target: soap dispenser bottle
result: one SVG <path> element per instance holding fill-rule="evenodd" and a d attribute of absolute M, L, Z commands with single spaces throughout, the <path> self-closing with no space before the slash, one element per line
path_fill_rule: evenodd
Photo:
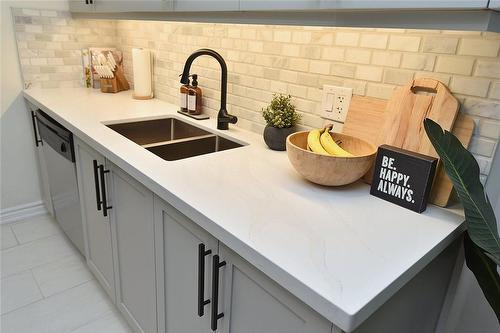
<path fill-rule="evenodd" d="M 190 87 L 189 79 L 188 78 L 188 83 L 181 85 L 180 90 L 180 98 L 179 102 L 180 106 L 180 110 L 187 113 L 188 111 L 188 94 Z"/>
<path fill-rule="evenodd" d="M 188 110 L 189 114 L 198 115 L 202 114 L 202 91 L 200 87 L 198 87 L 197 74 L 193 74 L 192 76 L 191 74 L 192 80 L 192 81 L 191 85 L 188 90 Z"/>

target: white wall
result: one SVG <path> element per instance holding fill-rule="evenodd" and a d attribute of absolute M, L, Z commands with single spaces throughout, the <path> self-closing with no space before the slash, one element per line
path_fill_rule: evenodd
<path fill-rule="evenodd" d="M 23 87 L 11 15 L 10 7 L 27 8 L 38 8 L 64 10 L 68 10 L 68 5 L 66 0 L 52 1 L 7 1 L 1 0 L 1 45 L 0 60 L 1 83 L 0 146 L 0 185 L 1 189 L 0 200 L 0 211 L 20 205 L 32 203 L 41 200 L 35 156 L 31 123 L 21 94 Z"/>

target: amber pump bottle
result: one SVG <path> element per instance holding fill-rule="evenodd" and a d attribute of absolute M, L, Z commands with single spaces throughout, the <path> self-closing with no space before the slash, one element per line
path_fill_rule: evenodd
<path fill-rule="evenodd" d="M 180 90 L 180 101 L 179 99 L 180 110 L 183 112 L 188 112 L 188 93 L 190 88 L 190 84 L 188 79 L 188 83 L 186 84 L 181 85 Z"/>
<path fill-rule="evenodd" d="M 197 74 L 195 74 L 191 75 L 192 78 L 192 82 L 188 90 L 188 112 L 191 114 L 196 115 L 200 115 L 202 112 L 202 91 L 200 87 L 198 87 Z"/>

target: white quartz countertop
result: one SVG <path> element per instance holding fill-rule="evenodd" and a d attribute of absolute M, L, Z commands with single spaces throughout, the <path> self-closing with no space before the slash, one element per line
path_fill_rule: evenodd
<path fill-rule="evenodd" d="M 216 131 L 216 119 L 198 121 L 176 114 L 177 106 L 157 100 L 140 101 L 132 99 L 131 92 L 104 94 L 92 89 L 68 88 L 64 89 L 30 89 L 23 92 L 26 98 L 69 129 L 76 135 L 172 205 L 337 326 L 351 332 L 454 240 L 463 230 L 463 218 L 459 212 L 429 206 L 424 213 L 419 214 L 371 196 L 367 185 L 360 183 L 338 188 L 317 186 L 301 178 L 289 163 L 286 152 L 268 150 L 261 136 L 231 125 L 229 131 Z M 174 117 L 248 144 L 244 147 L 171 162 L 165 161 L 108 128 L 103 124 L 165 117 Z"/>

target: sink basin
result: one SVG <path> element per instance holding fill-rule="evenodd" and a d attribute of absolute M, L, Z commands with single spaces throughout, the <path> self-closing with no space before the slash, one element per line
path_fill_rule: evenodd
<path fill-rule="evenodd" d="M 140 145 L 163 142 L 174 140 L 210 134 L 209 132 L 175 118 L 163 118 L 161 119 L 157 119 L 144 121 L 140 121 L 108 125 L 106 126 Z"/>
<path fill-rule="evenodd" d="M 175 118 L 163 118 L 151 120 L 112 124 L 106 126 L 134 142 L 163 159 L 168 161 L 172 161 L 216 152 L 236 148 L 244 146 L 243 145 L 190 124 Z"/>
<path fill-rule="evenodd" d="M 168 161 L 172 161 L 205 154 L 241 147 L 243 145 L 216 135 L 201 137 L 188 140 L 173 142 L 166 144 L 145 148 L 148 150 L 158 156 Z"/>

